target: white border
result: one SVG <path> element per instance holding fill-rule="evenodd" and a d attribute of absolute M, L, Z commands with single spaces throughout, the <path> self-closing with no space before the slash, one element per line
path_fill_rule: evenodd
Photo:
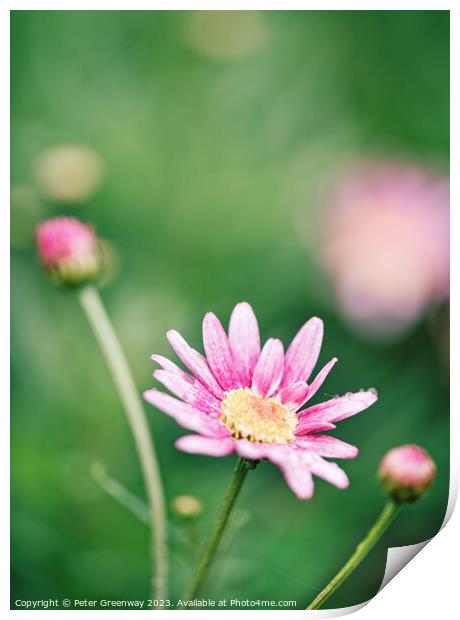
<path fill-rule="evenodd" d="M 421 620 L 435 616 L 449 618 L 457 607 L 456 592 L 458 588 L 458 551 L 460 547 L 460 513 L 458 509 L 443 530 L 412 561 L 409 569 L 405 569 L 372 600 L 354 615 L 358 620 L 381 620 L 396 614 L 400 617 L 416 617 Z M 159 2 L 140 0 L 129 4 L 119 1 L 81 0 L 77 3 L 60 1 L 34 2 L 18 0 L 1 9 L 0 58 L 4 76 L 9 80 L 9 10 L 180 10 L 203 9 L 324 10 L 451 10 L 451 110 L 460 111 L 459 81 L 460 69 L 460 45 L 459 10 L 454 9 L 453 2 L 413 1 L 402 0 L 370 3 L 362 1 L 346 2 L 304 2 L 292 1 L 283 3 L 254 1 L 250 2 Z M 7 616 L 14 615 L 18 619 L 29 612 L 9 610 L 9 420 L 6 414 L 9 410 L 9 381 L 7 381 L 9 364 L 9 332 L 10 316 L 8 298 L 3 294 L 1 301 L 1 341 L 6 354 L 2 356 L 1 376 L 3 382 L 1 391 L 3 431 L 1 435 L 1 488 L 3 499 L 1 514 L 3 540 L 1 558 L 0 608 Z M 1 187 L 5 196 L 0 213 L 1 220 L 0 267 L 4 292 L 9 289 L 9 165 L 9 99 L 4 93 L 0 100 L 2 108 L 0 131 L 5 138 L 4 143 L 5 156 L 1 160 Z M 456 206 L 451 210 L 452 285 L 451 298 L 454 317 L 459 308 L 458 269 L 460 250 L 454 242 L 459 226 L 459 214 L 460 194 L 458 176 L 452 175 L 451 180 L 451 204 Z M 460 428 L 458 414 L 460 407 L 458 391 L 451 389 L 451 501 L 455 498 L 459 477 L 458 464 Z M 278 611 L 225 611 L 228 617 L 235 617 L 241 620 L 252 618 L 254 613 L 276 614 L 287 618 L 322 616 L 324 612 Z M 460 171 L 459 142 L 459 117 L 451 112 L 451 169 Z M 73 617 L 78 615 L 87 620 L 92 617 L 103 618 L 112 612 L 106 611 L 72 611 Z M 460 376 L 457 352 L 452 349 L 451 387 L 455 385 L 454 377 Z M 452 325 L 451 342 L 460 343 L 460 331 L 455 321 Z M 155 616 L 161 618 L 184 613 L 176 611 L 156 611 Z M 187 619 L 202 618 L 202 611 L 187 611 Z M 131 612 L 119 611 L 117 617 L 121 620 L 132 617 Z M 43 616 L 47 611 L 35 611 Z"/>

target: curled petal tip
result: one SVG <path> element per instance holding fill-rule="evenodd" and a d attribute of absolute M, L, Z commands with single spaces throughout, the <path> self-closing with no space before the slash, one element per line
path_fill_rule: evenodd
<path fill-rule="evenodd" d="M 150 402 L 151 399 L 157 391 L 153 388 L 146 390 L 143 393 L 143 397 L 146 401 Z"/>
<path fill-rule="evenodd" d="M 346 475 L 344 471 L 339 468 L 338 468 L 342 475 L 337 475 L 334 482 L 330 481 L 328 482 L 331 482 L 338 488 L 343 490 L 349 487 L 350 483 L 348 476 Z"/>
<path fill-rule="evenodd" d="M 298 499 L 303 500 L 308 500 L 312 498 L 314 494 L 314 489 L 310 489 L 312 490 L 304 491 L 294 491 L 294 493 Z"/>
<path fill-rule="evenodd" d="M 378 399 L 378 394 L 374 387 L 369 389 L 363 393 L 366 394 L 369 405 L 370 406 L 375 403 Z"/>

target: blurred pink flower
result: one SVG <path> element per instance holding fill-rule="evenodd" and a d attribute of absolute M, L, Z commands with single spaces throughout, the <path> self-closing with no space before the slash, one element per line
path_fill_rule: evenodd
<path fill-rule="evenodd" d="M 318 391 L 337 360 L 335 357 L 323 367 L 311 383 L 307 383 L 318 359 L 323 337 L 323 323 L 318 317 L 311 318 L 300 330 L 285 353 L 280 339 L 268 339 L 261 351 L 258 324 L 251 306 L 243 301 L 234 308 L 230 321 L 228 337 L 217 316 L 206 313 L 203 323 L 203 339 L 206 358 L 190 347 L 177 331 L 171 330 L 167 335 L 172 348 L 192 374 L 186 373 L 166 358 L 155 354 L 151 358 L 162 366 L 153 376 L 181 400 L 153 389 L 144 392 L 146 400 L 172 417 L 181 425 L 198 433 L 180 438 L 175 446 L 184 451 L 212 456 L 225 456 L 235 451 L 242 457 L 255 460 L 267 458 L 280 467 L 289 486 L 300 499 L 309 499 L 313 493 L 312 473 L 341 488 L 349 485 L 347 475 L 334 463 L 326 461 L 323 457 L 354 458 L 358 453 L 357 448 L 330 436 L 316 433 L 335 428 L 335 423 L 358 413 L 373 404 L 378 399 L 374 390 L 351 393 L 300 410 Z"/>
<path fill-rule="evenodd" d="M 82 223 L 77 219 L 69 217 L 60 217 L 45 221 L 39 224 L 36 231 L 36 239 L 39 256 L 47 269 L 60 281 L 66 283 L 78 283 L 89 279 L 97 273 L 99 266 L 99 252 L 97 238 L 92 227 Z"/>
<path fill-rule="evenodd" d="M 417 319 L 428 305 L 446 298 L 449 291 L 449 180 L 445 177 L 432 175 L 418 167 L 389 162 L 358 165 L 341 178 L 325 210 L 319 255 L 322 263 L 335 285 L 339 303 L 344 313 L 363 326 L 379 332 L 396 331 Z"/>

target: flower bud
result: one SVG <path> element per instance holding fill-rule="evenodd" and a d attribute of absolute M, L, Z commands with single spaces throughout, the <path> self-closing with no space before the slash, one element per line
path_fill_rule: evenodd
<path fill-rule="evenodd" d="M 43 264 L 57 282 L 70 285 L 81 284 L 95 277 L 98 273 L 100 262 L 100 253 L 96 236 L 92 227 L 70 217 L 61 217 L 48 220 L 39 224 L 36 231 L 36 240 L 39 255 Z"/>
<path fill-rule="evenodd" d="M 197 517 L 202 511 L 202 504 L 200 500 L 194 496 L 188 495 L 182 495 L 176 497 L 173 501 L 172 507 L 175 513 L 180 517 L 189 519 Z"/>
<path fill-rule="evenodd" d="M 396 503 L 415 502 L 426 492 L 433 482 L 436 472 L 436 465 L 427 452 L 418 445 L 405 445 L 389 450 L 382 460 L 379 470 L 379 476 L 386 491 Z"/>

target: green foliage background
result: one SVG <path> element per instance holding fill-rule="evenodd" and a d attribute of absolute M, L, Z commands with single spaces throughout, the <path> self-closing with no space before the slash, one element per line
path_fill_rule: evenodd
<path fill-rule="evenodd" d="M 36 191 L 32 173 L 35 157 L 46 147 L 67 142 L 89 144 L 104 156 L 108 172 L 102 188 L 82 207 L 54 205 L 38 197 L 33 212 L 12 213 L 12 599 L 68 598 L 149 598 L 148 530 L 98 488 L 89 471 L 92 461 L 102 460 L 112 475 L 141 497 L 142 482 L 131 437 L 111 380 L 73 293 L 56 290 L 41 271 L 33 246 L 33 227 L 38 219 L 65 212 L 94 223 L 100 235 L 114 244 L 118 259 L 117 274 L 101 291 L 131 362 L 140 391 L 153 385 L 150 353 L 170 354 L 163 332 L 175 326 L 199 349 L 201 317 L 210 308 L 226 322 L 235 303 L 246 299 L 254 305 L 264 338 L 274 335 L 288 341 L 311 314 L 323 317 L 326 327 L 321 363 L 336 355 L 340 359 L 321 396 L 376 386 L 381 399 L 371 410 L 343 423 L 335 435 L 360 446 L 360 458 L 344 464 L 352 485 L 342 492 L 318 480 L 313 501 L 298 502 L 272 464 L 265 463 L 249 476 L 238 504 L 238 528 L 213 570 L 207 594 L 213 598 L 292 599 L 303 607 L 331 577 L 373 521 L 384 500 L 374 475 L 385 450 L 408 441 L 422 444 L 431 452 L 439 467 L 438 481 L 425 500 L 404 510 L 394 526 L 328 605 L 332 607 L 356 604 L 374 595 L 383 576 L 386 546 L 414 544 L 435 534 L 444 517 L 448 491 L 448 377 L 437 347 L 439 333 L 427 319 L 397 341 L 374 343 L 357 336 L 337 314 L 328 285 L 301 243 L 298 221 L 313 223 L 314 196 L 344 157 L 353 152 L 399 154 L 447 167 L 449 143 L 449 16 L 447 12 L 267 12 L 262 15 L 268 35 L 264 47 L 246 58 L 222 60 L 192 50 L 184 38 L 187 12 L 13 11 L 12 16 L 12 183 Z M 168 501 L 178 494 L 194 494 L 204 502 L 205 512 L 194 526 L 199 537 L 208 531 L 233 466 L 233 457 L 218 459 L 183 454 L 172 446 L 184 430 L 150 406 L 147 413 L 158 447 Z M 172 545 L 171 598 L 179 597 L 196 559 L 176 542 Z"/>

